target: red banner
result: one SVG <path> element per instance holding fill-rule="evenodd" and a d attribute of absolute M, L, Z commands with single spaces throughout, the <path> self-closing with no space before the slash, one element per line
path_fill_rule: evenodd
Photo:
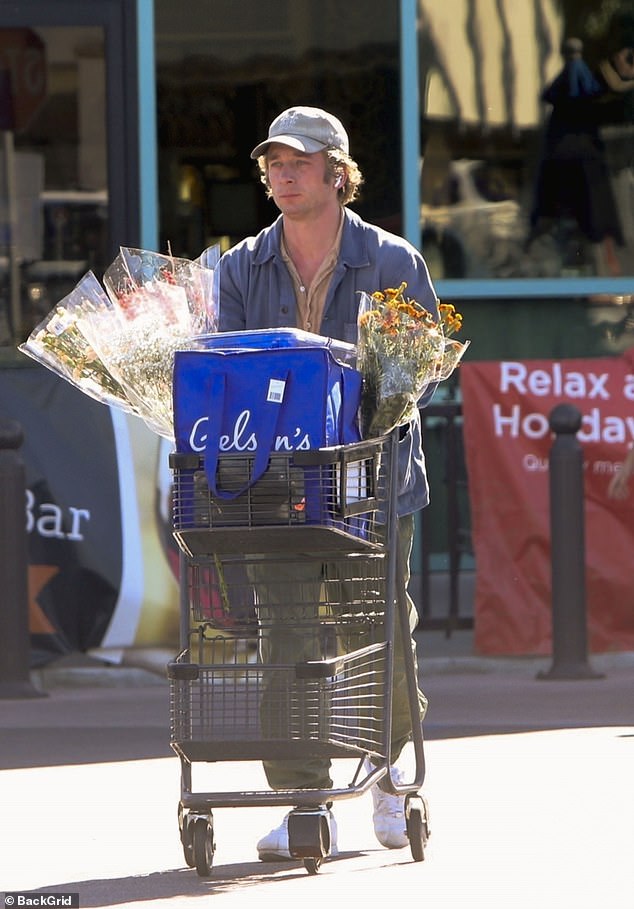
<path fill-rule="evenodd" d="M 555 405 L 564 402 L 574 405 L 583 417 L 577 437 L 584 451 L 586 593 L 589 647 L 592 652 L 634 650 L 634 585 L 632 575 L 634 544 L 634 480 L 630 497 L 623 502 L 608 498 L 609 479 L 618 470 L 634 437 L 634 349 L 621 357 L 552 361 L 469 362 L 461 366 L 465 443 L 476 567 L 475 608 L 475 648 L 479 653 L 502 655 L 550 654 L 552 648 L 549 475 L 548 460 L 553 439 L 548 418 Z"/>

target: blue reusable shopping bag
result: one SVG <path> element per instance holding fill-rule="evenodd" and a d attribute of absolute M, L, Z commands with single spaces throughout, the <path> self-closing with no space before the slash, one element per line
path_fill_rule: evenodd
<path fill-rule="evenodd" d="M 204 457 L 207 480 L 214 496 L 221 499 L 237 498 L 264 475 L 272 453 L 281 454 L 359 441 L 358 412 L 361 395 L 361 373 L 335 358 L 328 339 L 290 330 L 214 334 L 203 340 L 207 349 L 180 351 L 175 354 L 173 392 L 175 442 L 177 452 L 198 454 Z M 222 455 L 250 455 L 254 460 L 252 475 L 240 489 L 224 490 L 218 487 L 217 468 Z"/>

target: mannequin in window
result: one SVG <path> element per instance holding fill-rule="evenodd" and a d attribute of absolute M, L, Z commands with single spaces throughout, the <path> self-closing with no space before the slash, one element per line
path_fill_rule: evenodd
<path fill-rule="evenodd" d="M 594 74 L 582 58 L 583 43 L 577 38 L 568 38 L 562 46 L 564 65 L 560 73 L 543 91 L 542 100 L 551 105 L 552 109 L 546 125 L 542 158 L 539 165 L 531 221 L 532 232 L 538 232 L 548 222 L 555 222 L 555 230 L 569 242 L 573 224 L 582 238 L 592 244 L 598 273 L 618 274 L 620 269 L 614 245 L 624 246 L 622 229 L 606 162 L 604 145 L 600 133 L 600 126 L 603 120 L 602 102 L 609 88 L 604 76 Z M 575 256 L 582 262 L 583 249 L 575 249 L 565 265 L 573 265 Z M 616 85 L 616 70 L 608 75 Z M 606 61 L 605 65 L 613 71 L 613 64 Z"/>

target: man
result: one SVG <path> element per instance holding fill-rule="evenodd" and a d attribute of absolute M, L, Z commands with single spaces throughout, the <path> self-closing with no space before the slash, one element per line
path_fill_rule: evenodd
<path fill-rule="evenodd" d="M 294 327 L 352 343 L 357 339 L 357 314 L 361 290 L 370 293 L 407 282 L 407 294 L 437 315 L 437 301 L 424 260 L 408 242 L 362 220 L 346 206 L 356 198 L 363 178 L 357 165 L 350 156 L 348 136 L 341 122 L 331 114 L 313 107 L 294 107 L 283 112 L 271 123 L 267 138 L 252 151 L 251 158 L 258 160 L 262 182 L 281 213 L 277 220 L 254 237 L 247 238 L 223 255 L 217 267 L 221 332 L 284 327 Z M 429 502 L 419 414 L 402 430 L 399 447 L 401 485 L 398 498 L 399 534 L 407 585 L 415 512 Z M 264 768 L 273 789 L 320 788 L 331 787 L 328 760 L 318 759 L 311 761 L 265 761 Z M 373 787 L 375 834 L 388 849 L 407 846 L 403 798 Z M 393 694 L 392 761 L 396 758 L 411 735 L 410 709 L 400 647 L 396 641 Z M 258 842 L 258 854 L 263 861 L 289 858 L 287 819 Z M 416 608 L 408 597 L 411 631 L 417 624 Z M 331 819 L 331 853 L 336 853 L 336 826 Z M 419 691 L 421 722 L 428 702 Z M 396 767 L 392 769 L 393 779 L 400 781 Z"/>

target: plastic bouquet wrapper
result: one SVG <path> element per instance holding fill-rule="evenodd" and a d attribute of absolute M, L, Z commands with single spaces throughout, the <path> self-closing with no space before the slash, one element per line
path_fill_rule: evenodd
<path fill-rule="evenodd" d="M 363 392 L 361 414 L 363 433 L 366 438 L 376 437 L 410 421 L 415 415 L 419 399 L 429 386 L 449 378 L 458 365 L 470 342 L 460 342 L 450 337 L 462 328 L 462 317 L 451 304 L 439 304 L 439 316 L 438 320 L 420 304 L 405 296 L 406 283 L 399 287 L 362 295 L 358 319 L 358 368 L 363 376 Z"/>
<path fill-rule="evenodd" d="M 219 254 L 217 249 L 206 250 L 199 260 L 194 261 L 139 249 L 121 248 L 119 254 L 105 272 L 102 286 L 92 272 L 86 273 L 70 294 L 62 299 L 19 348 L 23 352 L 100 402 L 120 408 L 141 418 L 153 431 L 166 438 L 173 439 L 172 383 L 174 351 L 198 346 L 197 336 L 217 331 L 217 308 L 213 290 L 214 266 Z"/>

